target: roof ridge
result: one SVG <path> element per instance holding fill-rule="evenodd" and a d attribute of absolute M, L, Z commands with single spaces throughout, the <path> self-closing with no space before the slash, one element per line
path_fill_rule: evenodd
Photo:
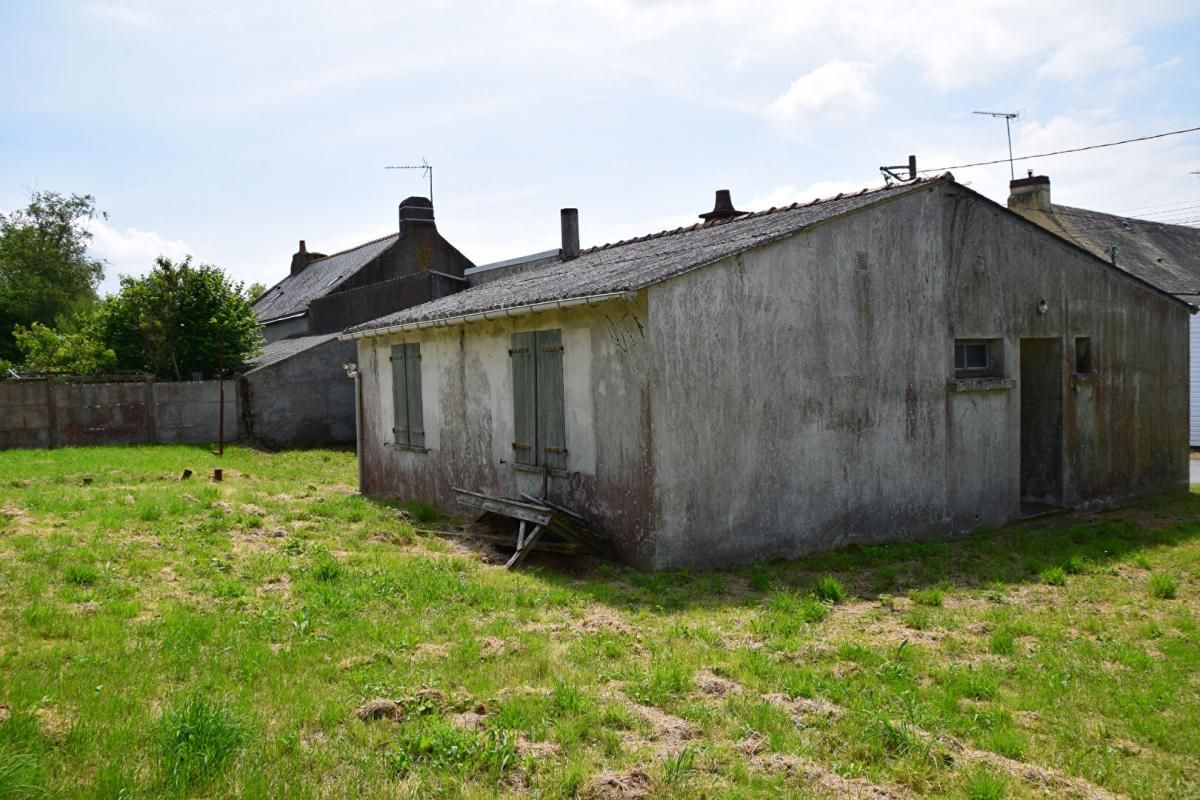
<path fill-rule="evenodd" d="M 357 250 L 370 245 L 378 243 L 386 239 L 400 235 L 397 231 L 360 244 L 326 255 L 309 262 L 308 266 L 318 263 L 325 260 Z"/>
<path fill-rule="evenodd" d="M 716 219 L 642 235 L 589 247 L 579 251 L 582 255 L 645 241 L 734 223 L 753 218 L 759 218 L 773 214 L 810 207 L 853 197 L 858 197 L 904 186 L 910 186 L 935 180 L 930 178 L 919 178 L 902 184 L 885 183 L 883 186 L 865 187 L 855 192 L 842 192 L 830 198 L 816 198 L 807 202 L 794 202 L 788 205 L 750 212 L 745 212 L 735 217 L 724 219 Z"/>

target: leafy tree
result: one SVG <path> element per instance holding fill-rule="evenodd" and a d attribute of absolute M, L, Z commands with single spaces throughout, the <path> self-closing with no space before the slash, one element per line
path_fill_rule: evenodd
<path fill-rule="evenodd" d="M 0 213 L 0 359 L 19 359 L 19 354 L 13 331 L 18 324 L 28 327 L 35 323 L 55 325 L 92 306 L 96 300 L 96 288 L 103 276 L 103 262 L 86 255 L 91 236 L 84 224 L 97 215 L 94 197 L 88 195 L 67 197 L 53 192 L 34 192 L 27 207 L 9 214 Z"/>
<path fill-rule="evenodd" d="M 246 298 L 249 302 L 253 303 L 263 295 L 266 291 L 267 287 L 263 284 L 259 282 L 254 282 L 247 286 L 244 293 Z"/>
<path fill-rule="evenodd" d="M 115 353 L 98 338 L 95 328 L 95 314 L 91 314 L 78 332 L 57 331 L 35 321 L 28 328 L 18 324 L 14 329 L 16 343 L 23 355 L 23 364 L 26 369 L 38 372 L 63 372 L 81 374 L 95 374 L 113 370 L 116 362 Z"/>
<path fill-rule="evenodd" d="M 222 362 L 226 372 L 243 370 L 261 350 L 263 339 L 260 326 L 240 282 L 231 282 L 219 268 L 209 265 L 193 266 L 190 256 L 178 262 L 159 256 L 153 270 L 143 278 L 122 276 L 120 293 L 107 299 L 101 312 L 99 326 L 104 342 L 115 351 L 117 368 L 145 370 L 165 379 L 184 380 L 196 372 L 215 377 Z"/>

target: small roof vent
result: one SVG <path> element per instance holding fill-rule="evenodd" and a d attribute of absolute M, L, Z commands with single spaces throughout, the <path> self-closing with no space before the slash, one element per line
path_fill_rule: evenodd
<path fill-rule="evenodd" d="M 700 214 L 699 217 L 707 222 L 710 221 L 727 219 L 743 215 L 748 212 L 736 210 L 733 205 L 729 189 L 716 190 L 715 197 L 715 203 L 712 211 Z"/>

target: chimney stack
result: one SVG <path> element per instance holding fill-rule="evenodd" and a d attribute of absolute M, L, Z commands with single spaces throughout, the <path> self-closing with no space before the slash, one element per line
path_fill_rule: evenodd
<path fill-rule="evenodd" d="M 707 222 L 727 219 L 743 215 L 745 212 L 736 210 L 733 205 L 729 189 L 716 190 L 714 209 L 710 212 L 700 214 L 699 217 Z"/>
<path fill-rule="evenodd" d="M 292 256 L 291 265 L 291 275 L 295 276 L 305 269 L 310 263 L 318 258 L 323 257 L 319 254 L 311 254 L 307 252 L 305 240 L 300 240 L 297 252 Z"/>
<path fill-rule="evenodd" d="M 1007 204 L 1008 208 L 1016 213 L 1024 215 L 1028 212 L 1036 212 L 1047 213 L 1051 212 L 1051 197 L 1050 180 L 1048 176 L 1034 176 L 1029 169 L 1028 177 L 1010 181 L 1010 194 Z"/>
<path fill-rule="evenodd" d="M 399 206 L 399 231 L 403 234 L 415 227 L 427 226 L 431 228 L 436 228 L 433 205 L 429 199 L 417 196 L 413 196 L 405 199 Z"/>
<path fill-rule="evenodd" d="M 572 208 L 565 208 L 560 210 L 561 232 L 561 239 L 560 260 L 564 262 L 577 258 L 580 254 L 578 209 Z"/>

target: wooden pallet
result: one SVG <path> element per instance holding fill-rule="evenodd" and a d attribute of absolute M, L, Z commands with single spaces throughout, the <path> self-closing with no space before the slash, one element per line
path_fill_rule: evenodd
<path fill-rule="evenodd" d="M 464 534 L 476 538 L 514 547 L 514 553 L 505 566 L 510 569 L 518 565 L 533 549 L 562 553 L 575 553 L 586 551 L 602 554 L 607 552 L 607 541 L 580 516 L 569 509 L 529 495 L 522 495 L 522 500 L 498 497 L 454 488 L 458 504 L 484 512 L 483 518 L 495 515 L 517 522 L 515 538 L 492 534 Z"/>

